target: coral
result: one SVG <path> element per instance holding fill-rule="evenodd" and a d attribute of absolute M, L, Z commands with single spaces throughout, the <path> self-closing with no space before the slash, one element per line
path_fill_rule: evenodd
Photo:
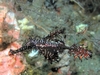
<path fill-rule="evenodd" d="M 7 33 L 9 37 L 10 36 L 14 38 L 14 39 L 18 39 L 19 37 L 20 32 L 20 28 L 18 26 L 17 19 L 15 17 L 15 13 L 13 12 L 8 12 L 5 17 L 4 22 L 6 22 L 8 27 L 9 28 Z"/>
<path fill-rule="evenodd" d="M 1 3 L 0 6 L 0 16 L 1 14 L 0 19 L 0 51 L 1 49 L 0 54 L 0 75 L 18 75 L 25 70 L 25 65 L 24 61 L 25 61 L 22 54 L 19 54 L 21 53 L 15 55 L 9 56 L 9 50 L 11 49 L 15 49 L 13 50 L 20 48 L 21 46 L 16 42 L 14 41 L 18 39 L 19 39 L 20 30 L 18 26 L 16 17 L 14 16 L 16 16 L 13 9 L 12 10 L 9 8 L 10 4 L 8 2 L 9 6 L 5 3 L 6 4 Z"/>
<path fill-rule="evenodd" d="M 8 35 L 14 37 L 12 38 L 18 39 L 19 37 L 20 31 L 18 30 L 9 30 L 8 33 Z"/>
<path fill-rule="evenodd" d="M 0 45 L 2 45 L 3 41 L 2 36 L 3 38 L 2 31 L 2 24 L 4 20 L 6 14 L 8 10 L 6 6 L 2 5 L 0 5 Z M 0 50 L 1 50 L 1 49 L 0 48 Z"/>
<path fill-rule="evenodd" d="M 83 33 L 88 29 L 88 25 L 86 24 L 80 24 L 76 26 L 76 29 L 77 33 Z"/>
<path fill-rule="evenodd" d="M 0 23 L 2 23 L 3 22 L 7 12 L 8 12 L 8 8 L 6 6 L 2 5 L 0 5 L 0 16 L 1 14 L 0 19 Z"/>
<path fill-rule="evenodd" d="M 28 18 L 25 18 L 21 20 L 18 20 L 19 25 L 20 23 L 20 27 L 23 31 L 27 30 L 30 30 L 34 28 L 34 25 L 31 26 L 27 25 L 29 22 L 27 19 Z"/>
<path fill-rule="evenodd" d="M 16 16 L 15 18 L 16 14 L 15 15 L 14 10 L 12 10 L 8 7 L 11 6 L 6 4 L 8 3 L 3 4 L 2 2 L 0 5 L 0 16 L 1 14 L 0 19 L 0 37 L 1 41 L 0 45 L 2 46 L 4 42 L 5 43 L 8 44 L 14 40 L 18 39 L 19 38 L 20 30 L 18 26 Z M 5 39 L 6 38 L 8 39 Z M 9 41 L 9 39 L 10 39 L 10 40 Z"/>
<path fill-rule="evenodd" d="M 23 56 L 19 54 L 11 56 L 9 56 L 9 53 L 8 55 L 10 48 L 12 49 L 16 49 L 20 47 L 20 45 L 18 43 L 14 42 L 15 43 L 11 43 L 10 46 L 5 49 L 6 50 L 0 51 L 0 75 L 17 75 L 24 71 L 25 69 L 25 64 L 24 64 L 22 59 L 23 57 Z"/>
<path fill-rule="evenodd" d="M 18 27 L 18 25 L 17 20 L 15 16 L 17 15 L 13 12 L 8 12 L 6 15 L 5 20 L 4 21 L 8 24 L 13 26 L 14 24 L 14 29 L 19 30 L 21 29 Z"/>

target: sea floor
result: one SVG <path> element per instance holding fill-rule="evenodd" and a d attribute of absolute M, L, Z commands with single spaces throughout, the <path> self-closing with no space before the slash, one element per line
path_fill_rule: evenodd
<path fill-rule="evenodd" d="M 27 18 L 27 19 L 29 22 L 26 28 L 22 28 L 21 30 L 21 34 L 20 34 L 22 41 L 19 42 L 23 43 L 23 39 L 27 41 L 27 37 L 38 37 L 42 38 L 50 34 L 50 32 L 64 28 L 66 29 L 64 34 L 60 35 L 60 37 L 57 37 L 58 39 L 63 40 L 66 45 L 70 46 L 74 44 L 84 44 L 92 53 L 92 58 L 85 59 L 84 56 L 81 61 L 79 58 L 74 59 L 74 57 L 69 55 L 67 51 L 66 52 L 62 62 L 58 63 L 51 64 L 44 60 L 44 57 L 40 55 L 37 53 L 36 55 L 32 56 L 31 55 L 32 51 L 28 51 L 27 53 L 24 53 L 26 60 L 27 64 L 27 68 L 26 69 L 21 75 L 100 75 L 100 45 L 99 47 L 100 43 L 100 10 L 96 10 L 99 9 L 100 9 L 99 4 L 100 6 L 100 1 L 98 0 L 97 1 L 91 0 L 86 1 L 86 0 L 82 1 L 84 0 L 14 0 L 15 5 L 15 9 L 21 14 L 17 13 L 17 14 L 22 16 L 17 16 L 18 20 L 21 20 Z M 51 71 L 51 67 L 59 65 L 61 66 L 62 65 L 63 67 L 62 63 L 65 63 L 67 66 L 63 68 L 56 72 Z M 27 27 L 30 27 L 30 29 L 27 29 Z M 31 27 L 32 25 L 32 29 Z"/>

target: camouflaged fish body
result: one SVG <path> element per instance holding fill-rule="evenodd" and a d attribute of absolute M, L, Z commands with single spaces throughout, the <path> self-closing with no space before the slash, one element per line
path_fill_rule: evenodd
<path fill-rule="evenodd" d="M 41 55 L 42 53 L 45 58 L 46 59 L 51 63 L 54 61 L 59 61 L 60 60 L 58 54 L 63 52 L 65 50 L 63 49 L 67 49 L 66 48 L 65 44 L 61 41 L 53 41 L 55 40 L 51 41 L 53 40 L 38 39 L 32 39 L 28 41 L 25 45 L 26 46 L 23 46 L 17 50 L 10 50 L 10 54 L 17 54 L 15 53 L 26 51 L 24 50 L 35 48 L 33 49 L 39 50 L 39 52 Z"/>
<path fill-rule="evenodd" d="M 51 33 L 45 37 L 43 38 L 31 38 L 20 48 L 16 50 L 11 50 L 9 51 L 9 55 L 11 55 L 16 54 L 16 53 L 25 51 L 29 49 L 33 49 L 38 50 L 40 54 L 42 54 L 45 58 L 46 59 L 51 63 L 54 61 L 60 61 L 59 54 L 60 53 L 61 53 L 66 49 L 68 49 L 69 54 L 74 55 L 75 58 L 79 58 L 78 57 L 82 60 L 82 58 L 87 58 L 85 59 L 92 57 L 92 52 L 82 46 L 78 46 L 75 44 L 74 44 L 70 47 L 65 46 L 65 45 L 64 41 L 59 40 L 57 39 L 53 39 L 56 37 L 60 34 L 63 34 L 65 30 L 65 28 L 64 28 L 60 30 L 57 30 Z"/>

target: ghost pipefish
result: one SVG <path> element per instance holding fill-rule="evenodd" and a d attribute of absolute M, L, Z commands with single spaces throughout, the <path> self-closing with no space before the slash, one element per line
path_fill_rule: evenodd
<path fill-rule="evenodd" d="M 15 54 L 19 52 L 22 52 L 28 49 L 32 49 L 33 48 L 39 51 L 39 53 L 43 55 L 45 58 L 46 59 L 51 63 L 54 61 L 59 61 L 60 60 L 58 54 L 58 53 L 62 53 L 64 50 L 70 48 L 64 45 L 66 44 L 62 41 L 57 40 L 57 41 L 52 40 L 40 39 L 32 39 L 28 41 L 25 46 L 23 46 L 20 48 L 16 50 L 11 50 L 9 51 L 9 55 L 11 55 Z"/>

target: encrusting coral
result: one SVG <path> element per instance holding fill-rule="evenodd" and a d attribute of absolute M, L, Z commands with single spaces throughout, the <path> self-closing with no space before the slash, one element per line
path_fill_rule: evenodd
<path fill-rule="evenodd" d="M 20 45 L 16 42 L 12 43 L 11 42 L 10 46 L 9 46 L 5 49 L 6 50 L 0 51 L 0 75 L 17 75 L 24 71 L 25 69 L 25 65 L 23 61 L 22 63 L 23 59 L 22 61 L 23 57 L 21 54 L 20 54 L 9 56 L 9 50 L 11 49 L 15 49 L 20 48 Z"/>
<path fill-rule="evenodd" d="M 14 49 L 15 50 L 21 47 L 21 45 L 15 41 L 13 40 L 17 40 L 19 39 L 20 29 L 18 26 L 17 21 L 15 17 L 15 15 L 14 11 L 10 10 L 9 7 L 5 6 L 7 5 L 2 3 L 0 5 L 0 75 L 18 75 L 25 70 L 26 64 L 25 66 L 25 61 L 22 54 L 21 53 L 17 53 L 19 54 L 9 56 L 9 53 L 10 49 Z"/>

